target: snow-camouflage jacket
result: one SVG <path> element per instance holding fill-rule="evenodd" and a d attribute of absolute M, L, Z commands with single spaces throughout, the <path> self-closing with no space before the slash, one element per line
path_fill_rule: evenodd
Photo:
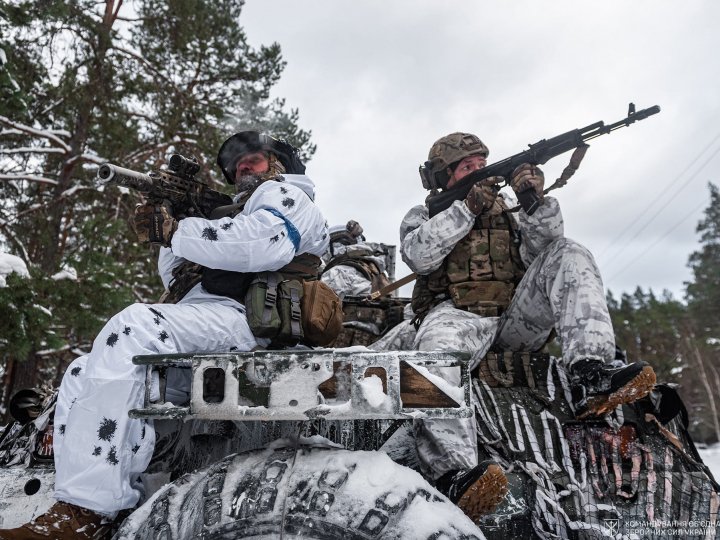
<path fill-rule="evenodd" d="M 161 248 L 158 263 L 160 276 L 167 289 L 172 278 L 172 269 L 187 260 L 209 268 L 247 273 L 278 270 L 292 261 L 295 256 L 306 253 L 320 257 L 327 250 L 329 238 L 327 223 L 314 202 L 314 184 L 307 176 L 286 174 L 283 181 L 267 181 L 260 185 L 248 200 L 241 212 L 234 216 L 211 220 L 195 217 L 186 218 L 180 221 L 172 240 L 171 248 Z M 232 304 L 237 304 L 231 298 L 210 294 L 199 283 L 183 298 L 183 302 L 217 301 Z"/>
<path fill-rule="evenodd" d="M 406 214 L 400 226 L 401 252 L 402 258 L 409 268 L 420 275 L 427 275 L 441 266 L 445 258 L 459 242 L 471 231 L 476 218 L 463 201 L 455 201 L 449 208 L 430 218 L 427 206 L 418 204 Z M 558 201 L 551 197 L 544 197 L 544 203 L 529 217 L 523 210 L 516 214 L 521 234 L 520 256 L 527 267 L 541 251 L 555 240 L 564 236 L 564 225 Z M 509 203 L 510 198 L 501 193 Z"/>

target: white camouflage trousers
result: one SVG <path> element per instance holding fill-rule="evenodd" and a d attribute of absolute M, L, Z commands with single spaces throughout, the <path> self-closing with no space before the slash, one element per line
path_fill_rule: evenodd
<path fill-rule="evenodd" d="M 75 360 L 65 373 L 60 389 L 55 412 L 54 445 L 56 473 L 55 498 L 113 517 L 119 510 L 134 507 L 142 494 L 139 476 L 148 466 L 154 449 L 155 437 L 152 421 L 128 418 L 128 410 L 143 407 L 145 368 L 131 363 L 134 355 L 230 351 L 247 351 L 257 346 L 242 308 L 213 302 L 193 304 L 134 304 L 113 316 L 96 338 L 90 353 Z"/>
<path fill-rule="evenodd" d="M 533 261 L 516 290 L 510 305 L 501 317 L 484 317 L 454 308 L 451 300 L 438 305 L 429 312 L 418 331 L 414 345 L 417 350 L 458 350 L 472 352 L 477 363 L 494 343 L 505 350 L 518 351 L 535 351 L 543 346 L 554 327 L 562 347 L 563 361 L 566 366 L 581 358 L 593 358 L 609 361 L 613 359 L 615 350 L 614 335 L 599 271 L 591 253 L 578 243 L 562 237 L 553 242 Z M 477 446 L 474 419 L 460 420 L 417 420 L 415 427 L 418 454 L 423 472 L 435 480 L 451 470 L 471 468 L 477 464 Z M 453 383 L 459 383 L 459 369 L 445 368 L 446 373 L 437 373 Z"/>

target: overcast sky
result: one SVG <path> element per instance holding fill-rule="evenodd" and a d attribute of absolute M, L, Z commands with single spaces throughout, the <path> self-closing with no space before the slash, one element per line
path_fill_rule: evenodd
<path fill-rule="evenodd" d="M 630 100 L 640 109 L 660 104 L 661 113 L 593 141 L 581 168 L 566 187 L 553 193 L 562 205 L 566 235 L 586 245 L 595 254 L 607 287 L 617 296 L 641 286 L 660 293 L 666 288 L 679 300 L 691 275 L 686 265 L 689 254 L 698 248 L 696 226 L 709 202 L 708 182 L 720 184 L 720 63 L 717 58 L 720 47 L 720 2 L 661 0 L 446 1 L 432 0 L 247 0 L 241 20 L 252 45 L 280 43 L 287 66 L 272 95 L 287 98 L 287 106 L 300 109 L 300 126 L 311 130 L 318 149 L 307 170 L 318 186 L 318 203 L 331 225 L 358 219 L 371 241 L 399 244 L 398 227 L 406 211 L 426 197 L 417 170 L 435 139 L 454 131 L 476 132 L 490 148 L 490 163 L 526 149 L 529 143 L 602 120 L 609 124 L 625 117 Z M 568 163 L 569 152 L 544 165 L 548 186 Z M 395 272 L 398 278 L 410 272 L 402 263 Z M 400 293 L 410 295 L 409 285 Z"/>

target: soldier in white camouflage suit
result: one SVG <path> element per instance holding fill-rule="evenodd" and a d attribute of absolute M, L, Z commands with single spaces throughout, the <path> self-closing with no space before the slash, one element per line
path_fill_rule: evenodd
<path fill-rule="evenodd" d="M 415 333 L 415 329 L 404 316 L 401 303 L 389 296 L 382 297 L 373 301 L 360 299 L 378 291 L 390 284 L 386 262 L 387 246 L 366 242 L 361 225 L 357 221 L 351 220 L 344 225 L 337 225 L 330 227 L 330 243 L 329 250 L 323 258 L 326 264 L 321 275 L 321 280 L 331 287 L 344 301 L 344 318 L 343 329 L 333 346 L 344 347 L 359 345 L 366 346 L 375 350 L 399 350 L 411 348 Z"/>
<path fill-rule="evenodd" d="M 419 325 L 414 347 L 419 350 L 459 350 L 473 352 L 473 370 L 491 347 L 512 351 L 536 351 L 543 347 L 554 328 L 562 346 L 563 362 L 569 372 L 577 416 L 597 413 L 647 395 L 655 382 L 653 369 L 642 362 L 613 369 L 605 364 L 615 358 L 614 335 L 598 268 L 589 250 L 564 236 L 562 217 L 557 199 L 543 196 L 544 176 L 537 167 L 525 163 L 515 170 L 509 182 L 515 193 L 533 189 L 541 204 L 532 215 L 509 213 L 504 194 L 499 194 L 492 178 L 474 184 L 465 199 L 454 201 L 451 206 L 431 217 L 427 205 L 416 206 L 407 213 L 400 228 L 402 258 L 419 276 L 411 302 Z M 504 495 L 507 483 L 497 465 L 478 464 L 474 419 L 422 421 L 416 424 L 417 449 L 424 472 L 474 519 L 491 509 Z M 488 149 L 475 135 L 455 132 L 436 141 L 421 172 L 424 188 L 433 190 L 429 197 L 452 186 L 469 174 L 486 166 Z M 441 374 L 450 381 L 459 383 L 459 369 Z"/>
<path fill-rule="evenodd" d="M 330 227 L 330 239 L 329 250 L 323 257 L 325 264 L 321 280 L 333 289 L 341 298 L 347 295 L 352 296 L 364 296 L 377 291 L 390 283 L 385 270 L 385 261 L 383 257 L 377 254 L 371 246 L 366 244 L 362 226 L 357 221 L 351 220 L 344 225 L 338 225 Z"/>
<path fill-rule="evenodd" d="M 56 472 L 55 495 L 58 502 L 32 522 L 15 529 L 0 530 L 1 540 L 105 538 L 110 529 L 109 523 L 119 511 L 135 506 L 144 491 L 138 477 L 147 467 L 154 450 L 155 434 L 152 421 L 128 418 L 128 410 L 143 406 L 146 369 L 131 362 L 134 355 L 250 350 L 269 341 L 253 336 L 243 303 L 245 291 L 256 274 L 268 270 L 314 272 L 315 278 L 328 243 L 328 226 L 314 202 L 314 183 L 304 175 L 305 168 L 291 144 L 251 130 L 231 136 L 220 149 L 217 160 L 229 184 L 234 184 L 238 193 L 232 206 L 219 218 L 188 217 L 178 221 L 165 206 L 141 205 L 136 210 L 135 228 L 140 240 L 162 246 L 158 263 L 161 279 L 172 295 L 180 285 L 173 304 L 133 304 L 110 319 L 96 338 L 90 353 L 75 360 L 68 368 L 59 391 L 55 415 L 54 447 Z M 188 382 L 180 376 L 168 395 L 181 395 Z M 183 278 L 193 266 L 198 269 L 197 279 L 188 281 Z"/>

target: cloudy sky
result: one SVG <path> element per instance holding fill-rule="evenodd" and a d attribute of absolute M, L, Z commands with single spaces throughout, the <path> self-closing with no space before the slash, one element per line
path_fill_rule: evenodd
<path fill-rule="evenodd" d="M 623 119 L 632 100 L 639 109 L 660 104 L 661 113 L 593 141 L 580 169 L 567 187 L 554 192 L 563 209 L 566 235 L 590 247 L 600 265 L 606 287 L 616 294 L 633 291 L 638 285 L 681 298 L 689 274 L 687 256 L 698 247 L 695 228 L 709 202 L 707 182 L 720 183 L 720 62 L 716 59 L 720 46 L 720 1 L 633 0 L 474 1 L 398 0 L 247 0 L 241 20 L 252 46 L 279 42 L 288 65 L 273 95 L 286 98 L 288 106 L 299 108 L 301 127 L 312 130 L 318 149 L 307 170 L 318 186 L 318 203 L 332 225 L 356 219 L 364 226 L 368 240 L 399 244 L 398 226 L 408 209 L 426 197 L 416 170 L 436 138 L 456 130 L 477 133 L 490 148 L 490 163 L 525 149 L 529 143 L 602 120 L 608 123 Z M 549 183 L 558 176 L 570 157 L 566 153 L 543 166 Z M 396 273 L 398 278 L 410 272 L 402 263 Z"/>

